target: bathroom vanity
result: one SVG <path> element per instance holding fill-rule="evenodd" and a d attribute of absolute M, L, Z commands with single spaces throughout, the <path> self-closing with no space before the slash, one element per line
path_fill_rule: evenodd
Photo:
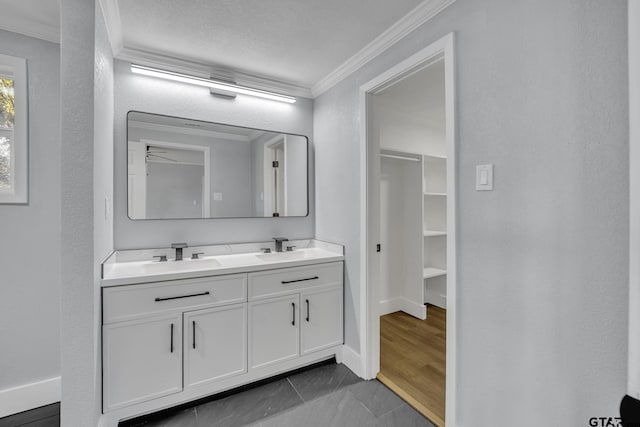
<path fill-rule="evenodd" d="M 284 252 L 274 252 L 274 243 L 221 245 L 179 249 L 184 260 L 175 262 L 176 254 L 172 249 L 117 251 L 103 264 L 102 297 L 102 338 L 103 410 L 107 426 L 116 426 L 120 420 L 134 417 L 187 402 L 333 357 L 340 359 L 343 340 L 343 246 L 314 240 L 286 241 Z"/>

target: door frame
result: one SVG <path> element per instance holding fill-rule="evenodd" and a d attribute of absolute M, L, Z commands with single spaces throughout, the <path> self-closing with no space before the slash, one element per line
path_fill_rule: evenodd
<path fill-rule="evenodd" d="M 210 218 L 211 202 L 211 160 L 210 147 L 206 146 L 195 145 L 178 143 L 161 141 L 146 139 L 140 139 L 140 142 L 149 145 L 175 149 L 202 152 L 204 157 L 203 162 L 204 169 L 203 184 L 202 213 L 202 218 Z"/>
<path fill-rule="evenodd" d="M 373 137 L 375 131 L 371 118 L 371 97 L 401 80 L 427 67 L 437 60 L 444 59 L 445 71 L 446 146 L 447 158 L 447 304 L 446 377 L 446 421 L 451 426 L 456 426 L 456 374 L 457 370 L 456 347 L 457 304 L 456 251 L 457 214 L 456 207 L 456 153 L 454 41 L 454 33 L 449 33 L 420 51 L 369 81 L 360 87 L 359 98 L 361 123 L 360 130 L 361 195 L 360 206 L 361 229 L 360 262 L 361 279 L 360 308 L 361 329 L 360 340 L 362 376 L 368 379 L 375 378 L 379 370 L 380 347 L 379 298 L 379 277 L 374 268 L 378 264 L 376 246 L 379 235 L 379 222 L 372 221 L 371 217 L 379 218 L 379 197 L 369 195 L 373 182 L 380 179 L 379 167 L 375 163 L 379 158 L 378 153 L 374 151 L 376 144 Z M 377 209 L 377 215 L 371 215 L 372 209 Z"/>
<path fill-rule="evenodd" d="M 639 336 L 640 328 L 640 278 L 640 264 L 638 260 L 640 256 L 640 187 L 638 183 L 640 176 L 640 122 L 637 118 L 640 113 L 640 80 L 637 76 L 640 71 L 640 25 L 638 24 L 640 16 L 640 3 L 636 1 L 628 1 L 628 14 L 629 104 L 629 215 L 629 296 L 628 369 L 627 394 L 635 399 L 640 400 L 640 363 L 637 358 L 640 354 L 640 340 Z"/>
<path fill-rule="evenodd" d="M 287 167 L 286 163 L 287 151 L 287 142 L 286 135 L 281 134 L 272 138 L 264 143 L 263 154 L 263 202 L 265 217 L 267 212 L 275 213 L 277 203 L 274 203 L 275 198 L 276 200 L 274 187 L 271 183 L 273 179 L 273 174 L 272 163 L 276 158 L 276 147 L 282 145 L 283 158 L 282 163 L 282 171 L 284 184 L 281 190 L 283 195 L 282 212 L 277 211 L 282 216 L 287 216 Z"/>

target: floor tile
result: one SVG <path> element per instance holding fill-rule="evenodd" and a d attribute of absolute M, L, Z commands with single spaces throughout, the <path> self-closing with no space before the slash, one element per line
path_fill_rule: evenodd
<path fill-rule="evenodd" d="M 377 417 L 395 409 L 400 407 L 406 403 L 376 379 L 368 381 L 363 381 L 349 387 L 348 390 L 352 392 L 357 399 L 361 402 Z"/>
<path fill-rule="evenodd" d="M 376 420 L 375 427 L 395 427 L 399 426 L 406 427 L 435 427 L 435 425 L 411 407 L 405 404 L 400 407 L 383 415 Z"/>
<path fill-rule="evenodd" d="M 347 426 L 351 427 L 368 426 L 375 422 L 374 416 L 355 398 L 353 394 L 346 389 L 343 389 L 333 393 L 314 400 L 287 412 L 267 419 L 262 422 L 262 427 L 342 427 Z"/>
<path fill-rule="evenodd" d="M 303 403 L 297 393 L 286 379 L 281 379 L 221 399 L 203 404 L 196 407 L 198 427 L 236 427 L 249 425 L 269 416 L 279 413 Z"/>
<path fill-rule="evenodd" d="M 40 420 L 44 420 L 43 422 L 50 423 L 47 425 L 54 425 L 55 421 L 48 420 L 49 418 L 56 417 L 59 425 L 60 402 L 44 406 L 20 413 L 6 417 L 0 419 L 0 427 L 10 427 L 26 425 Z M 42 424 L 43 426 L 48 424 Z"/>
<path fill-rule="evenodd" d="M 17 424 L 14 426 L 25 427 L 60 427 L 60 415 L 54 415 L 52 416 L 41 419 L 24 424 Z"/>
<path fill-rule="evenodd" d="M 162 419 L 156 420 L 151 420 L 141 425 L 147 427 L 197 427 L 196 412 L 194 408 L 190 408 L 170 415 Z"/>
<path fill-rule="evenodd" d="M 305 402 L 309 401 L 337 390 L 342 387 L 361 381 L 355 374 L 342 364 L 327 364 L 311 370 L 301 372 L 293 375 L 288 378 L 293 386 Z"/>

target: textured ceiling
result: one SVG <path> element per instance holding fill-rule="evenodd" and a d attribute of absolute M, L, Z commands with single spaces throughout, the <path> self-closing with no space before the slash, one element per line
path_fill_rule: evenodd
<path fill-rule="evenodd" d="M 419 4 L 420 0 L 217 0 L 119 0 L 124 46 L 252 74 L 306 87 L 310 87 L 356 53 Z"/>
<path fill-rule="evenodd" d="M 422 3 L 422 0 L 168 0 L 101 0 L 108 10 L 117 12 L 108 16 L 112 21 L 110 26 L 122 39 L 122 47 L 130 51 L 155 54 L 261 77 L 305 88 L 311 88 Z M 0 0 L 0 28 L 52 41 L 59 41 L 59 0 Z"/>

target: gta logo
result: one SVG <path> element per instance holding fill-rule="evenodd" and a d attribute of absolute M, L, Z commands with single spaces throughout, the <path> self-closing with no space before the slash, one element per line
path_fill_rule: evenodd
<path fill-rule="evenodd" d="M 620 417 L 591 417 L 589 420 L 589 427 L 623 427 Z"/>

